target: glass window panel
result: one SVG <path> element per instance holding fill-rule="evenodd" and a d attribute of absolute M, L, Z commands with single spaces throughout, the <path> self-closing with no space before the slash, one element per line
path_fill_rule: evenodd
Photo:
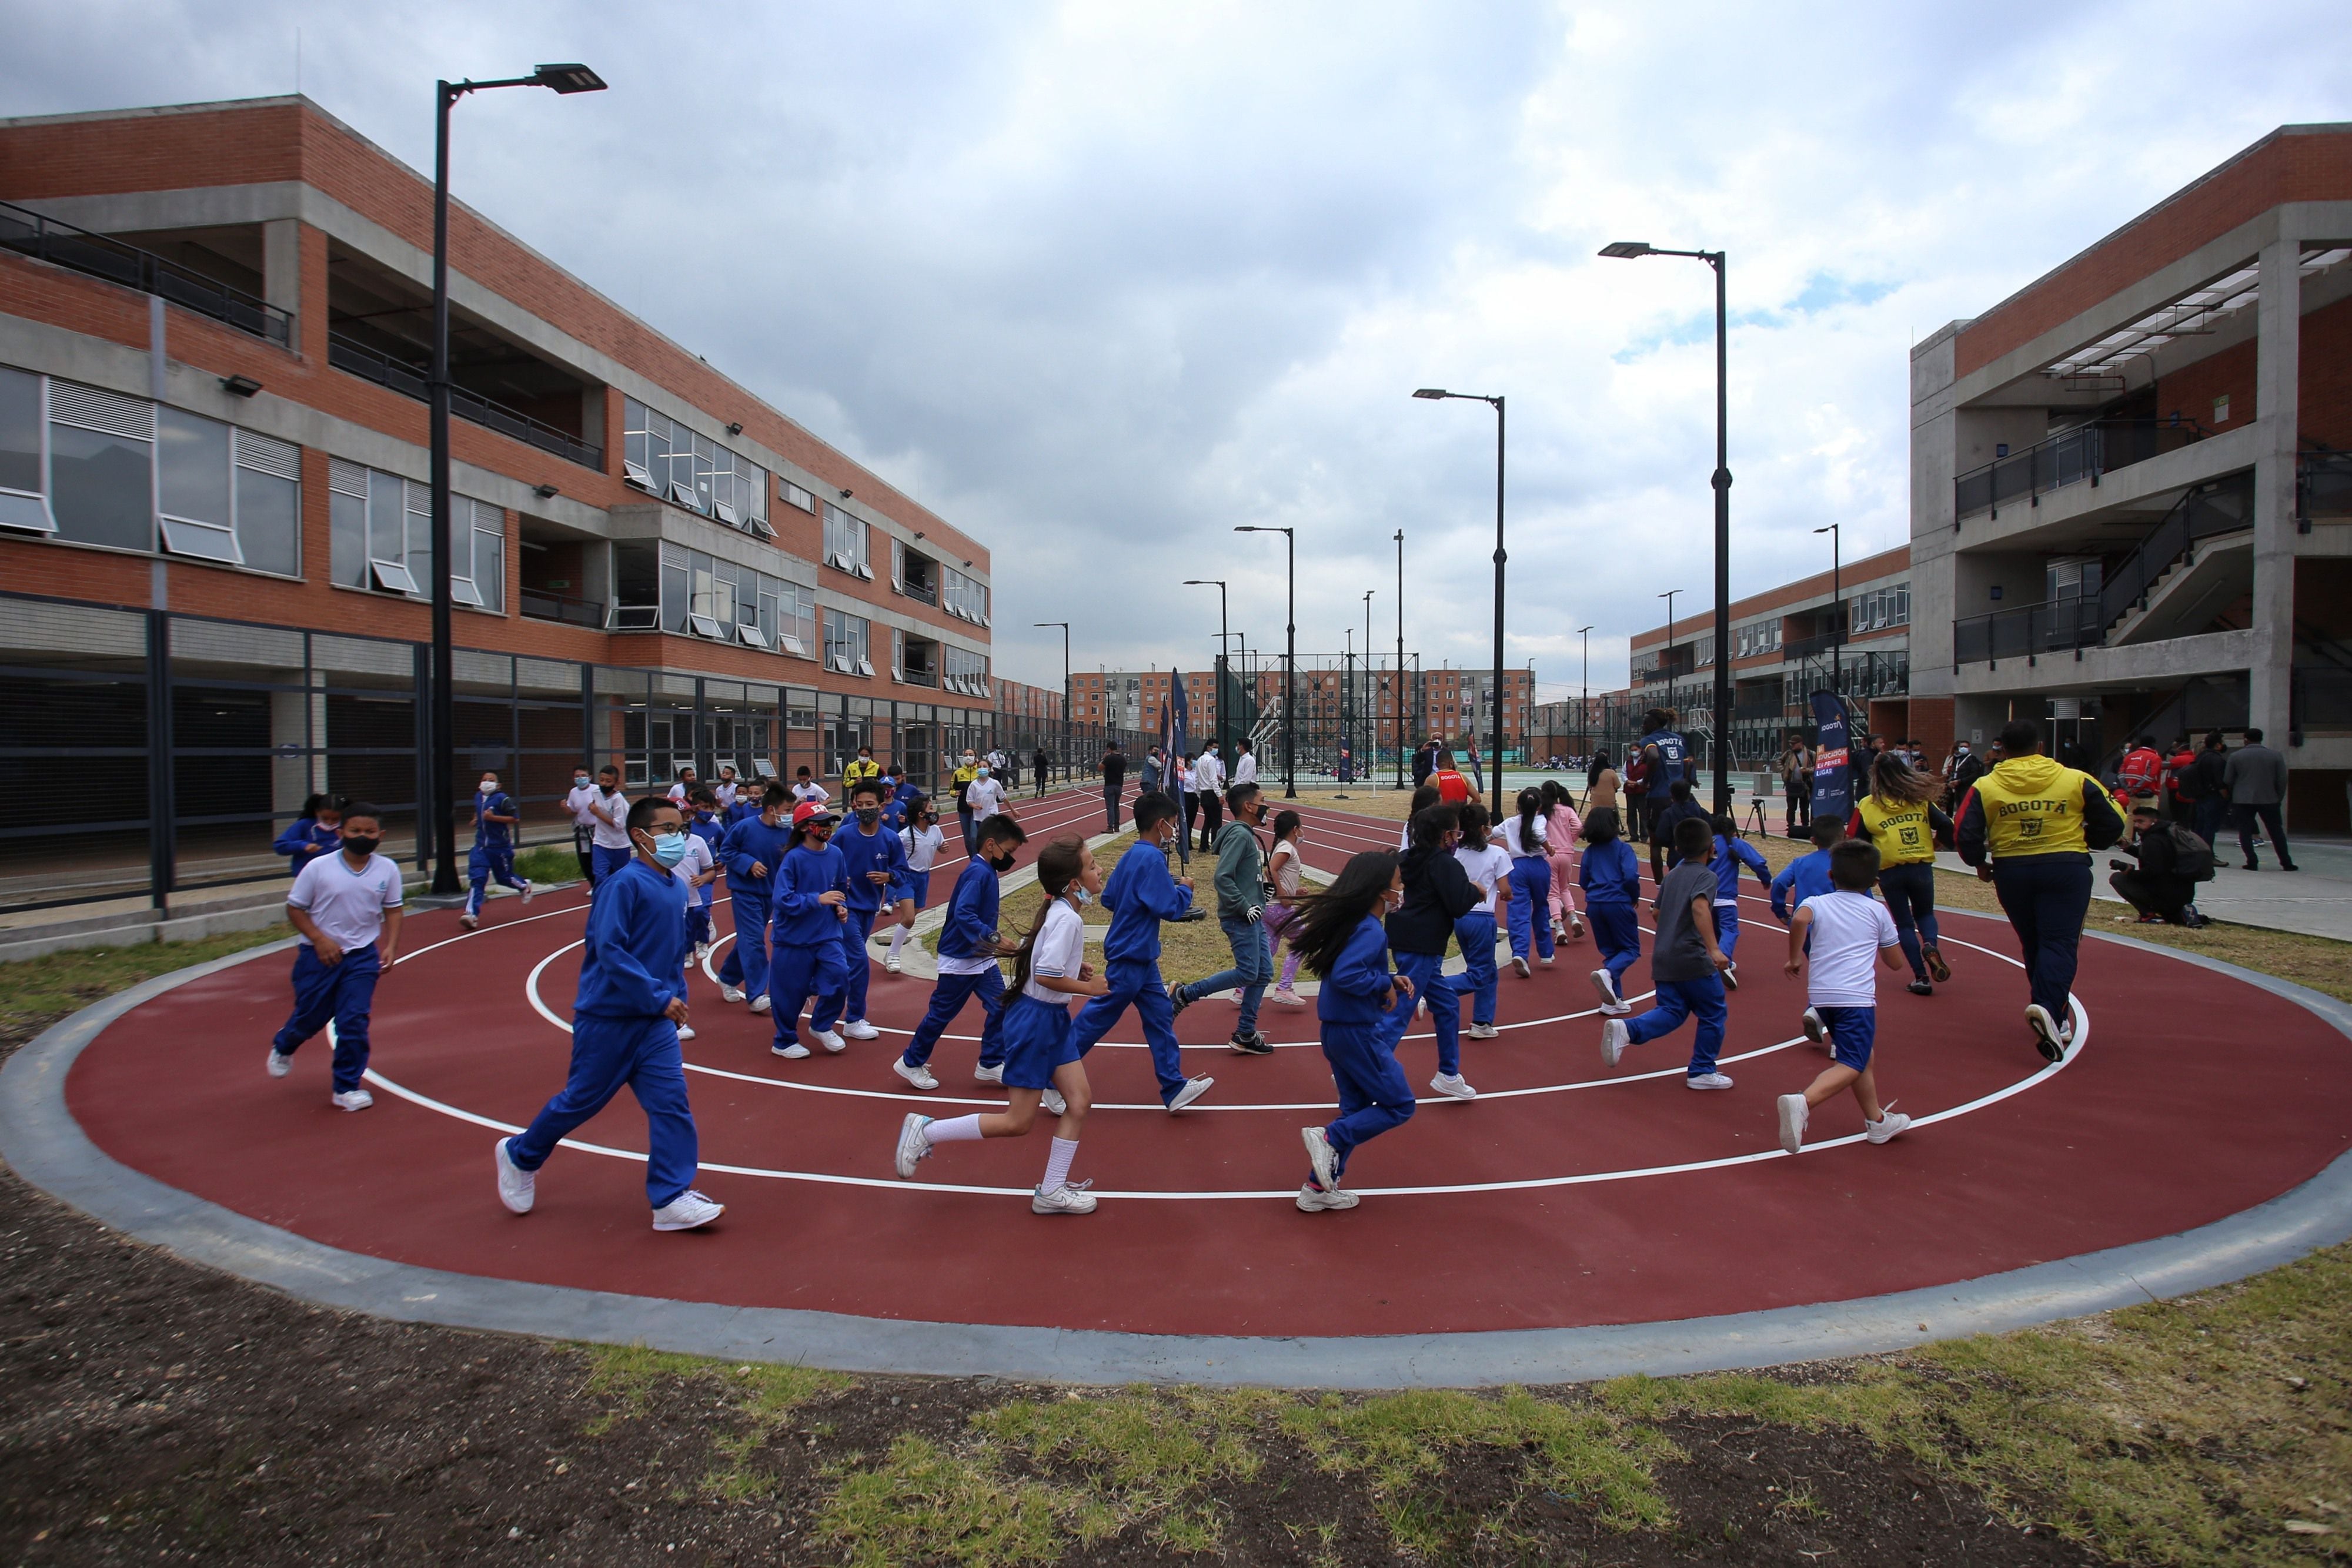
<path fill-rule="evenodd" d="M 660 569 L 661 580 L 660 600 L 663 630 L 683 633 L 687 629 L 691 605 L 691 573 L 688 559 L 681 558 L 674 559 L 665 551 Z"/>
<path fill-rule="evenodd" d="M 41 447 L 42 393 L 40 378 L 26 372 L 0 368 L 0 488 L 39 494 L 42 490 Z"/>
<path fill-rule="evenodd" d="M 335 490 L 331 493 L 331 576 L 335 584 L 363 588 L 367 582 L 366 570 L 367 500 Z"/>
<path fill-rule="evenodd" d="M 53 424 L 50 428 L 52 507 L 59 538 L 143 551 L 155 549 L 152 444 L 72 426 Z"/>
<path fill-rule="evenodd" d="M 739 455 L 736 459 L 738 480 L 738 504 L 747 517 L 765 520 L 768 515 L 769 476 L 766 470 Z"/>
<path fill-rule="evenodd" d="M 246 565 L 253 569 L 289 576 L 299 574 L 299 483 L 248 468 L 239 468 L 236 473 L 236 538 Z M 335 497 L 335 505 L 356 504 L 352 497 Z M 344 549 L 339 526 L 335 547 L 339 554 Z"/>
<path fill-rule="evenodd" d="M 186 519 L 165 517 L 162 522 L 165 548 L 173 553 L 231 564 L 241 564 L 233 530 L 228 527 Z"/>
<path fill-rule="evenodd" d="M 661 600 L 657 550 L 653 541 L 616 541 L 612 547 L 612 565 L 615 602 L 622 606 L 657 607 Z"/>
<path fill-rule="evenodd" d="M 487 520 L 504 517 L 501 509 L 478 506 L 473 559 L 475 586 L 485 610 L 502 612 L 504 608 L 504 537 L 501 531 L 479 526 Z"/>
<path fill-rule="evenodd" d="M 429 593 L 432 580 L 430 486 L 412 484 L 406 485 L 406 539 L 404 561 L 410 577 L 421 592 Z M 453 562 L 453 577 L 465 575 L 465 562 Z M 453 515 L 457 505 L 455 497 L 451 498 Z"/>
<path fill-rule="evenodd" d="M 372 470 L 368 476 L 368 556 L 373 561 L 403 562 L 406 555 L 404 484 L 399 477 Z"/>
<path fill-rule="evenodd" d="M 226 530 L 232 519 L 230 426 L 168 406 L 159 407 L 157 457 L 159 510 L 169 516 L 206 523 Z"/>

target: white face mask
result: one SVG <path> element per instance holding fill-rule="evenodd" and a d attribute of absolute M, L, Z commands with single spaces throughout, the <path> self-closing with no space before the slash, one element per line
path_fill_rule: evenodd
<path fill-rule="evenodd" d="M 498 783 L 495 778 L 482 780 L 479 787 L 481 792 L 486 794 L 496 793 L 498 787 Z"/>

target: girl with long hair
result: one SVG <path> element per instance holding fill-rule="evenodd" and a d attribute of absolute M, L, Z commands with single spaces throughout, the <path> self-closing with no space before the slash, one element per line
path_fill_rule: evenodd
<path fill-rule="evenodd" d="M 1037 916 L 1017 951 L 1013 1000 L 1004 1012 L 1003 1082 L 1007 1091 L 1007 1110 L 940 1121 L 911 1112 L 903 1122 L 896 1151 L 896 1173 L 908 1180 L 939 1144 L 1027 1135 L 1048 1091 L 1056 1091 L 1063 1103 L 1044 1179 L 1033 1194 L 1032 1211 L 1039 1215 L 1089 1214 L 1097 1207 L 1084 1182 L 1073 1185 L 1067 1179 L 1092 1094 L 1079 1052 L 1073 1046 L 1069 998 L 1104 995 L 1108 984 L 1085 959 L 1083 910 L 1103 888 L 1103 875 L 1082 840 L 1072 835 L 1047 843 L 1035 862 L 1043 899 Z"/>
<path fill-rule="evenodd" d="M 1580 940 L 1584 933 L 1584 922 L 1577 908 L 1574 894 L 1576 866 L 1573 847 L 1582 832 L 1582 821 L 1567 789 L 1556 779 L 1545 779 L 1539 789 L 1546 805 L 1547 854 L 1550 873 L 1550 908 L 1555 929 L 1565 927 L 1570 940 Z"/>
<path fill-rule="evenodd" d="M 1554 960 L 1554 939 L 1550 918 L 1550 869 L 1548 841 L 1549 824 L 1541 791 L 1530 787 L 1520 791 L 1516 800 L 1516 814 L 1502 820 L 1500 838 L 1510 859 L 1511 894 L 1507 910 L 1513 968 L 1521 978 L 1530 977 L 1528 956 L 1531 950 L 1548 968 Z"/>
<path fill-rule="evenodd" d="M 1586 845 L 1578 874 L 1603 966 L 1590 976 L 1601 999 L 1603 1017 L 1624 1017 L 1633 1012 L 1619 988 L 1622 976 L 1640 956 L 1640 928 L 1637 916 L 1640 887 L 1640 863 L 1622 837 L 1619 812 L 1613 806 L 1593 808 L 1584 816 L 1582 836 Z"/>
<path fill-rule="evenodd" d="M 1440 803 L 1440 794 L 1436 785 L 1425 783 L 1415 788 L 1410 799 L 1406 819 L 1402 831 L 1397 853 L 1402 854 L 1412 847 L 1412 821 L 1423 810 Z"/>
<path fill-rule="evenodd" d="M 1868 839 L 1879 851 L 1878 885 L 1895 923 L 1899 943 L 1915 976 L 1907 989 L 1917 995 L 1932 995 L 1933 983 L 1949 980 L 1950 970 L 1939 949 L 1934 891 L 1934 856 L 1938 835 L 1949 841 L 1954 824 L 1932 801 L 1940 792 L 1940 780 L 1888 750 L 1873 763 L 1870 791 L 1858 802 L 1848 823 L 1850 836 Z"/>
<path fill-rule="evenodd" d="M 1301 893 L 1303 862 L 1300 853 L 1301 818 L 1297 810 L 1284 810 L 1271 820 L 1275 843 L 1266 860 L 1265 875 L 1276 890 L 1274 897 L 1265 909 L 1263 923 L 1271 947 L 1280 951 L 1288 929 L 1295 919 Z M 1293 988 L 1301 956 L 1294 946 L 1286 956 L 1276 984 L 1268 998 L 1283 1006 L 1304 1007 L 1307 1000 Z"/>
<path fill-rule="evenodd" d="M 1494 1021 L 1496 1010 L 1498 973 L 1495 954 L 1497 925 L 1507 904 L 1513 906 L 1509 919 L 1517 924 L 1511 857 L 1501 846 L 1489 841 L 1489 818 L 1483 806 L 1469 805 L 1459 808 L 1462 837 L 1454 852 L 1482 898 L 1479 905 L 1454 920 L 1454 934 L 1466 965 L 1461 988 L 1469 993 L 1474 1007 L 1468 1038 L 1491 1040 L 1498 1035 Z"/>
<path fill-rule="evenodd" d="M 1621 777 L 1612 762 L 1608 748 L 1596 749 L 1588 778 L 1588 789 L 1584 810 L 1587 817 L 1602 809 L 1616 809 L 1619 804 Z"/>
<path fill-rule="evenodd" d="M 1303 898 L 1291 938 L 1308 969 L 1321 979 L 1318 1006 L 1321 1046 L 1333 1074 L 1340 1114 L 1328 1124 L 1300 1129 L 1311 1170 L 1295 1202 L 1302 1212 L 1353 1208 L 1360 1198 L 1339 1186 L 1350 1155 L 1359 1145 L 1411 1118 L 1416 1101 L 1394 1053 L 1393 1030 L 1383 1018 L 1412 1008 L 1413 986 L 1391 969 L 1383 916 L 1402 904 L 1404 886 L 1395 853 L 1369 852 L 1354 855 L 1327 891 Z"/>

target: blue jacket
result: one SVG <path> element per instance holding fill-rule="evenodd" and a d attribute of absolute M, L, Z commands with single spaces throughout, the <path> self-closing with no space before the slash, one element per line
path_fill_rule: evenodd
<path fill-rule="evenodd" d="M 1383 1019 L 1391 984 L 1386 929 L 1378 916 L 1367 916 L 1349 938 L 1331 972 L 1323 977 L 1318 998 L 1318 1018 L 1325 1023 L 1370 1024 Z M 1410 1000 L 1395 1004 L 1411 1008 Z"/>
<path fill-rule="evenodd" d="M 940 927 L 937 952 L 940 957 L 977 957 L 986 956 L 999 920 L 1000 893 L 998 874 L 983 862 L 976 858 L 968 861 L 959 874 Z"/>
<path fill-rule="evenodd" d="M 321 826 L 314 818 L 304 817 L 292 823 L 275 839 L 273 846 L 275 852 L 290 858 L 289 873 L 298 875 L 304 867 L 321 854 L 333 852 L 341 847 L 340 831 Z"/>
<path fill-rule="evenodd" d="M 848 907 L 859 911 L 878 910 L 887 893 L 887 884 L 877 884 L 866 880 L 867 872 L 885 872 L 895 880 L 906 868 L 905 844 L 897 832 L 878 821 L 873 836 L 869 838 L 854 818 L 835 834 L 829 847 L 842 857 L 845 868 Z"/>
<path fill-rule="evenodd" d="M 1715 869 L 1717 880 L 1717 901 L 1737 900 L 1739 870 L 1744 865 L 1752 871 L 1760 885 L 1769 886 L 1770 877 L 1769 864 L 1759 852 L 1743 837 L 1715 836 Z"/>
<path fill-rule="evenodd" d="M 1106 883 L 1100 901 L 1112 916 L 1104 946 L 1106 966 L 1121 963 L 1155 963 L 1160 953 L 1160 923 L 1181 917 L 1192 907 L 1192 891 L 1177 885 L 1158 846 L 1140 841 L 1121 856 Z"/>
<path fill-rule="evenodd" d="M 790 829 L 784 826 L 771 827 L 755 815 L 730 827 L 722 837 L 718 857 L 726 870 L 730 897 L 762 909 L 769 904 L 776 873 L 789 841 Z M 763 878 L 753 875 L 753 865 L 764 865 L 769 874 Z"/>
<path fill-rule="evenodd" d="M 699 812 L 688 812 L 686 826 L 688 832 L 703 841 L 709 848 L 715 864 L 723 865 L 722 852 L 725 831 L 721 823 L 713 816 L 707 816 Z M 695 890 L 702 907 L 709 908 L 714 903 L 715 883 L 706 883 Z"/>
<path fill-rule="evenodd" d="M 1640 864 L 1631 846 L 1622 838 L 1586 846 L 1581 857 L 1578 884 L 1586 892 L 1588 907 L 1595 904 L 1633 907 L 1639 903 Z"/>
<path fill-rule="evenodd" d="M 1832 886 L 1829 870 L 1831 856 L 1828 850 L 1816 850 L 1793 862 L 1773 879 L 1769 887 L 1772 912 L 1785 924 L 1791 919 L 1790 894 L 1793 888 L 1795 904 L 1801 905 L 1805 899 L 1832 890 Z"/>
<path fill-rule="evenodd" d="M 503 789 L 488 794 L 478 791 L 473 799 L 477 816 L 475 843 L 477 847 L 502 847 L 512 843 L 515 824 L 489 821 L 488 813 L 494 812 L 503 816 L 520 816 L 511 799 Z"/>
<path fill-rule="evenodd" d="M 831 844 L 814 850 L 804 842 L 786 852 L 774 873 L 771 904 L 774 941 L 780 944 L 807 946 L 839 940 L 843 919 L 835 907 L 818 902 L 824 893 L 847 890 L 847 873 L 842 853 Z"/>
<path fill-rule="evenodd" d="M 761 798 L 761 789 L 740 789 L 736 800 L 725 809 L 722 820 L 723 828 L 730 831 L 744 821 L 757 819 L 762 809 Z"/>
<path fill-rule="evenodd" d="M 574 1014 L 621 1019 L 646 1019 L 659 1016 L 672 1000 L 685 998 L 683 967 L 688 943 L 686 924 L 687 891 L 673 874 L 652 868 L 635 857 L 604 883 L 591 906 Z"/>
<path fill-rule="evenodd" d="M 904 827 L 908 810 L 912 801 L 924 796 L 928 792 L 910 780 L 902 780 L 885 806 L 884 820 L 895 831 Z"/>

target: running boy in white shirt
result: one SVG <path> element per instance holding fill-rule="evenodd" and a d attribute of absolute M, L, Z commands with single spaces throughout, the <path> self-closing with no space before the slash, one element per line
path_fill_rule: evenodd
<path fill-rule="evenodd" d="M 296 1006 L 274 1040 L 266 1068 L 273 1079 L 289 1075 L 294 1051 L 331 1020 L 336 1029 L 332 1065 L 332 1104 L 352 1113 L 373 1103 L 362 1081 L 369 1061 L 372 999 L 378 977 L 394 961 L 403 914 L 403 881 L 396 862 L 375 853 L 381 836 L 379 813 L 374 806 L 354 801 L 346 806 L 341 822 L 341 852 L 314 858 L 298 875 L 288 896 L 289 919 L 301 937 L 291 975 Z"/>
<path fill-rule="evenodd" d="M 1866 840 L 1845 840 L 1830 851 L 1832 891 L 1804 899 L 1790 922 L 1786 972 L 1792 977 L 1802 972 L 1810 956 L 1806 1033 L 1819 1042 L 1825 1033 L 1835 1059 L 1802 1093 L 1779 1096 L 1780 1146 L 1790 1155 L 1800 1151 L 1812 1110 L 1851 1089 L 1864 1115 L 1867 1142 L 1883 1145 L 1907 1128 L 1912 1117 L 1885 1109 L 1877 1096 L 1873 1061 L 1875 1023 L 1874 958 L 1891 971 L 1903 971 L 1905 961 L 1895 925 L 1886 908 L 1870 894 L 1879 872 L 1879 852 Z"/>
<path fill-rule="evenodd" d="M 893 932 L 886 963 L 886 971 L 895 974 L 901 972 L 899 954 L 911 931 L 918 915 L 927 903 L 929 874 L 943 844 L 945 837 L 929 796 L 918 795 L 907 803 L 907 824 L 899 832 L 907 861 L 898 883 L 891 891 L 898 924 Z"/>

